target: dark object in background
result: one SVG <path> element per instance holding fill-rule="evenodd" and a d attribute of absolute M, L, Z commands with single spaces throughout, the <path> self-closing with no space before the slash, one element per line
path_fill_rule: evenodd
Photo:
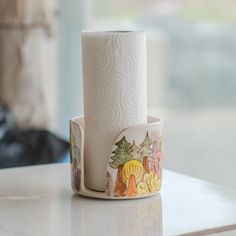
<path fill-rule="evenodd" d="M 65 141 L 60 139 L 53 134 L 46 130 L 24 129 L 16 128 L 14 124 L 14 118 L 4 105 L 0 105 L 0 168 L 16 167 L 21 166 L 33 165 L 51 163 L 58 162 L 62 161 L 64 155 L 69 149 L 69 143 Z"/>
<path fill-rule="evenodd" d="M 7 131 L 9 131 L 9 130 L 14 128 L 15 118 L 14 120 L 13 114 L 8 111 L 6 106 L 5 106 L 0 103 L 0 142 L 1 144 L 1 140 Z"/>

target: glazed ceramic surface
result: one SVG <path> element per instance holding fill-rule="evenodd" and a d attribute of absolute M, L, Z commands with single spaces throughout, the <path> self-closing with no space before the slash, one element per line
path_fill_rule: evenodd
<path fill-rule="evenodd" d="M 106 147 L 110 150 L 110 154 L 105 158 L 107 167 L 105 171 L 106 181 L 106 188 L 104 192 L 93 191 L 87 188 L 85 184 L 88 177 L 85 167 L 87 160 L 84 150 L 85 137 L 84 132 L 84 117 L 78 117 L 71 120 L 70 125 L 70 141 L 71 147 L 70 151 L 71 157 L 71 171 L 72 187 L 75 193 L 85 196 L 108 199 L 122 199 L 141 198 L 150 196 L 155 194 L 161 189 L 162 173 L 162 122 L 159 118 L 148 116 L 148 124 L 139 125 L 127 128 L 120 132 L 111 143 L 113 145 Z M 97 160 L 89 164 L 96 166 Z M 104 161 L 103 157 L 100 161 Z M 94 177 L 99 178 L 95 174 Z M 103 174 L 99 177 L 103 178 Z"/>

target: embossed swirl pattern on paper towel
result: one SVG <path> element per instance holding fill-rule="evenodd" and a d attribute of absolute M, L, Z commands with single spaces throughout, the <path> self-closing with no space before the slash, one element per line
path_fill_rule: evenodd
<path fill-rule="evenodd" d="M 112 39 L 105 42 L 105 47 L 103 41 L 98 40 L 93 48 L 88 49 L 93 51 L 93 59 L 84 57 L 85 61 L 84 66 L 85 73 L 87 77 L 85 82 L 85 97 L 86 101 L 85 114 L 90 120 L 95 119 L 97 123 L 97 129 L 102 132 L 111 131 L 118 132 L 126 127 L 142 123 L 145 119 L 146 101 L 140 101 L 145 98 L 146 83 L 145 78 L 146 69 L 145 58 L 145 46 L 141 41 L 125 40 L 117 36 Z M 139 96 L 143 94 L 143 98 Z"/>

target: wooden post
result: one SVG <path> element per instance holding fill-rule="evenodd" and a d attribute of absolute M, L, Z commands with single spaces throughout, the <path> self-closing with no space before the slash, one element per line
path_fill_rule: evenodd
<path fill-rule="evenodd" d="M 55 122 L 57 111 L 56 97 L 57 87 L 57 17 L 57 7 L 56 0 L 1 0 L 0 3 L 0 102 L 4 102 L 11 110 L 15 115 L 18 126 L 23 127 L 50 128 Z"/>

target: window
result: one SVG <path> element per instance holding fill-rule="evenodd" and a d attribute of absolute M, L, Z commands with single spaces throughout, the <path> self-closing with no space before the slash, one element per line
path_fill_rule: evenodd
<path fill-rule="evenodd" d="M 236 187 L 234 173 L 234 167 L 236 163 L 235 153 L 236 127 L 236 112 L 235 108 L 236 102 L 236 33 L 235 29 L 236 17 L 236 2 L 231 0 L 167 0 L 133 1 L 115 0 L 109 1 L 105 0 L 99 1 L 92 0 L 86 1 L 69 1 L 61 0 L 60 47 L 61 115 L 61 127 L 66 127 L 70 116 L 82 114 L 82 84 L 80 40 L 80 33 L 81 29 L 106 30 L 142 29 L 148 31 L 148 100 L 149 112 L 163 117 L 165 121 L 165 140 L 164 145 L 165 149 L 165 167 L 180 172 L 230 187 Z"/>

